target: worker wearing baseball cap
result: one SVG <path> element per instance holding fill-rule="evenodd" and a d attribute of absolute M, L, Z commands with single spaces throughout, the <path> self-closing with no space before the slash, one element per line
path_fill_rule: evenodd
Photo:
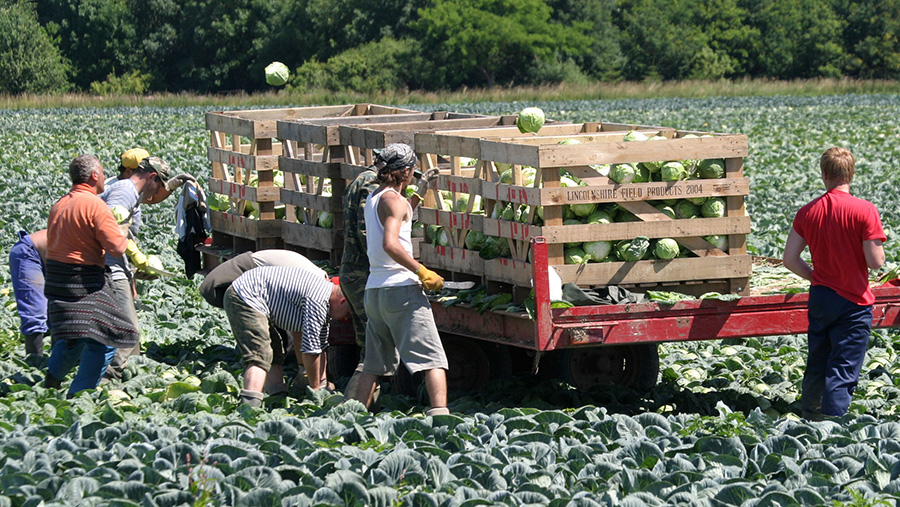
<path fill-rule="evenodd" d="M 130 178 L 133 172 L 142 160 L 150 156 L 146 149 L 139 148 L 132 148 L 122 153 L 120 164 L 118 167 L 118 174 L 114 176 L 110 176 L 105 182 L 105 186 L 109 186 L 116 181 Z"/>
<path fill-rule="evenodd" d="M 148 151 L 141 148 L 131 148 L 122 153 L 120 162 L 118 175 L 108 178 L 105 183 L 105 186 L 109 186 L 116 181 L 130 178 L 143 160 L 150 158 Z M 175 190 L 188 180 L 196 182 L 195 178 L 189 174 L 183 173 L 170 178 L 170 169 L 166 163 L 167 171 L 165 178 L 165 185 L 158 190 L 155 194 L 144 196 L 142 202 L 146 204 L 154 204 L 163 201 Z M 156 160 L 163 161 L 155 156 Z"/>
<path fill-rule="evenodd" d="M 172 177 L 171 166 L 159 157 L 149 156 L 140 160 L 127 178 L 113 182 L 99 195 L 111 209 L 124 209 L 125 220 L 117 220 L 127 223 L 128 246 L 125 256 L 119 257 L 106 256 L 106 264 L 111 272 L 111 282 L 118 304 L 131 319 L 134 328 L 139 329 L 134 300 L 136 294 L 134 282 L 135 268 L 139 272 L 148 268 L 148 258 L 138 248 L 136 242 L 142 221 L 141 204 L 151 202 L 148 198 L 161 195 L 166 192 L 163 199 L 187 180 L 194 177 L 184 174 Z M 134 347 L 117 349 L 116 354 L 108 368 L 105 379 L 120 378 L 129 357 L 140 353 L 140 343 L 136 343 Z M 129 150 L 129 157 L 123 156 L 123 167 L 134 162 L 131 157 L 140 155 L 139 150 Z"/>

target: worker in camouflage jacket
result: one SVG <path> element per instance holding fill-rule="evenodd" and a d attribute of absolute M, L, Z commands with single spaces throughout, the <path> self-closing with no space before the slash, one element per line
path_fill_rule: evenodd
<path fill-rule="evenodd" d="M 355 340 L 360 349 L 359 364 L 345 390 L 345 394 L 350 397 L 354 396 L 358 378 L 363 363 L 365 348 L 366 315 L 364 305 L 365 286 L 369 275 L 369 263 L 367 253 L 364 212 L 366 197 L 377 188 L 375 166 L 371 166 L 359 174 L 347 188 L 343 196 L 343 214 L 345 226 L 344 247 L 339 274 L 340 286 L 350 307 L 351 320 L 355 335 Z M 380 156 L 376 155 L 376 165 Z"/>

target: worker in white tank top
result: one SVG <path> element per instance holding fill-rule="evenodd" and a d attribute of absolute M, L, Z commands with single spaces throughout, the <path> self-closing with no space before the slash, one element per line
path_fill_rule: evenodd
<path fill-rule="evenodd" d="M 364 404 L 369 402 L 375 383 L 380 375 L 393 375 L 402 360 L 412 374 L 424 370 L 426 387 L 432 407 L 426 415 L 448 414 L 446 372 L 448 364 L 428 300 L 423 290 L 441 290 L 444 279 L 421 264 L 412 256 L 411 235 L 412 209 L 419 204 L 438 172 L 436 168 L 426 171 L 419 180 L 417 194 L 407 200 L 401 191 L 413 180 L 417 159 L 412 149 L 404 144 L 394 142 L 380 152 L 376 182 L 381 186 L 366 198 L 365 221 L 370 272 L 365 290 L 365 306 L 368 319 L 366 330 L 366 354 L 355 397 Z"/>

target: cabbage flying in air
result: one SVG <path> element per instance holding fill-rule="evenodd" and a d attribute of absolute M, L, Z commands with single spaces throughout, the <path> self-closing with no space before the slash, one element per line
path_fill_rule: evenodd
<path fill-rule="evenodd" d="M 289 76 L 289 69 L 285 64 L 275 61 L 265 67 L 265 76 L 267 84 L 274 86 L 281 86 L 287 83 Z"/>

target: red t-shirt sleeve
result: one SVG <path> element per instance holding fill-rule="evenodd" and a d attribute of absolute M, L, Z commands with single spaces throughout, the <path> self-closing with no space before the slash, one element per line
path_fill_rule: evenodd
<path fill-rule="evenodd" d="M 879 213 L 875 207 L 871 206 L 869 209 L 870 218 L 866 221 L 866 226 L 863 231 L 862 241 L 875 240 L 881 240 L 882 242 L 886 241 L 886 235 L 885 235 Z"/>

